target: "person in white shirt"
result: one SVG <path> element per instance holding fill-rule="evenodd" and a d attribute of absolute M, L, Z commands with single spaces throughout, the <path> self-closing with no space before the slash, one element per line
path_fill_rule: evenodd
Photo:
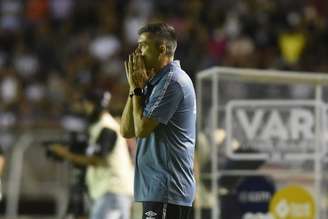
<path fill-rule="evenodd" d="M 93 92 L 86 96 L 82 102 L 82 107 L 88 115 L 90 123 L 89 128 L 89 142 L 86 155 L 76 154 L 70 151 L 65 147 L 57 145 L 51 148 L 52 151 L 63 158 L 79 165 L 83 165 L 87 166 L 86 182 L 89 194 L 92 199 L 93 203 L 90 214 L 90 219 L 130 219 L 130 209 L 132 201 L 133 183 L 133 166 L 130 157 L 126 140 L 120 134 L 120 127 L 118 123 L 111 115 L 107 109 L 110 97 L 110 92 Z"/>

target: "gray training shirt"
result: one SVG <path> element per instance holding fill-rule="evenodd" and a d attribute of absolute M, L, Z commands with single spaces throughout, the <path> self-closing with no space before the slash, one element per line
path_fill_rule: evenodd
<path fill-rule="evenodd" d="M 139 138 L 137 141 L 137 148 L 135 172 L 134 195 L 136 201 L 145 202 L 149 201 L 156 202 L 161 202 L 185 206 L 191 206 L 195 195 L 195 181 L 193 173 L 193 163 L 195 144 L 196 108 L 196 101 L 194 88 L 191 80 L 187 74 L 182 70 L 178 61 L 174 61 L 166 66 L 149 82 L 145 88 L 146 95 L 144 106 L 144 116 L 155 120 L 160 123 L 151 134 L 145 138 Z"/>

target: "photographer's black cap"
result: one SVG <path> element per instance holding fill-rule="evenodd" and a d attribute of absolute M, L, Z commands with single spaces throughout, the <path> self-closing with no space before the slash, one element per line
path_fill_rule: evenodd
<path fill-rule="evenodd" d="M 111 99 L 111 93 L 107 90 L 95 90 L 93 91 L 87 92 L 82 99 L 89 101 L 96 105 L 97 107 L 106 108 L 108 107 Z"/>

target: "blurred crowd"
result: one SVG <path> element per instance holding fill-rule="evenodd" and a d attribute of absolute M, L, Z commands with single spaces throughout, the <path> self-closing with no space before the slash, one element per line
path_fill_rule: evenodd
<path fill-rule="evenodd" d="M 123 62 L 136 45 L 137 31 L 143 24 L 153 21 L 165 21 L 174 26 L 178 34 L 178 46 L 176 58 L 181 60 L 181 64 L 194 80 L 198 71 L 214 65 L 267 69 L 277 69 L 320 72 L 328 72 L 328 5 L 325 0 L 169 0 L 162 1 L 148 0 L 0 0 L 0 129 L 14 128 L 49 127 L 57 126 L 59 121 L 74 110 L 74 102 L 88 91 L 100 88 L 109 89 L 113 95 L 111 110 L 114 115 L 120 115 L 127 96 L 128 88 L 125 78 Z"/>

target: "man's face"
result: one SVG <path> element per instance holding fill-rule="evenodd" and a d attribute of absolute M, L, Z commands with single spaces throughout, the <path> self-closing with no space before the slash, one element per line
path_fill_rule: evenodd
<path fill-rule="evenodd" d="M 151 70 L 152 68 L 156 68 L 159 63 L 159 58 L 160 52 L 158 43 L 156 41 L 152 35 L 153 34 L 147 33 L 143 33 L 139 36 L 138 41 L 138 47 L 137 49 L 141 54 L 144 60 L 145 66 L 147 70 Z"/>

